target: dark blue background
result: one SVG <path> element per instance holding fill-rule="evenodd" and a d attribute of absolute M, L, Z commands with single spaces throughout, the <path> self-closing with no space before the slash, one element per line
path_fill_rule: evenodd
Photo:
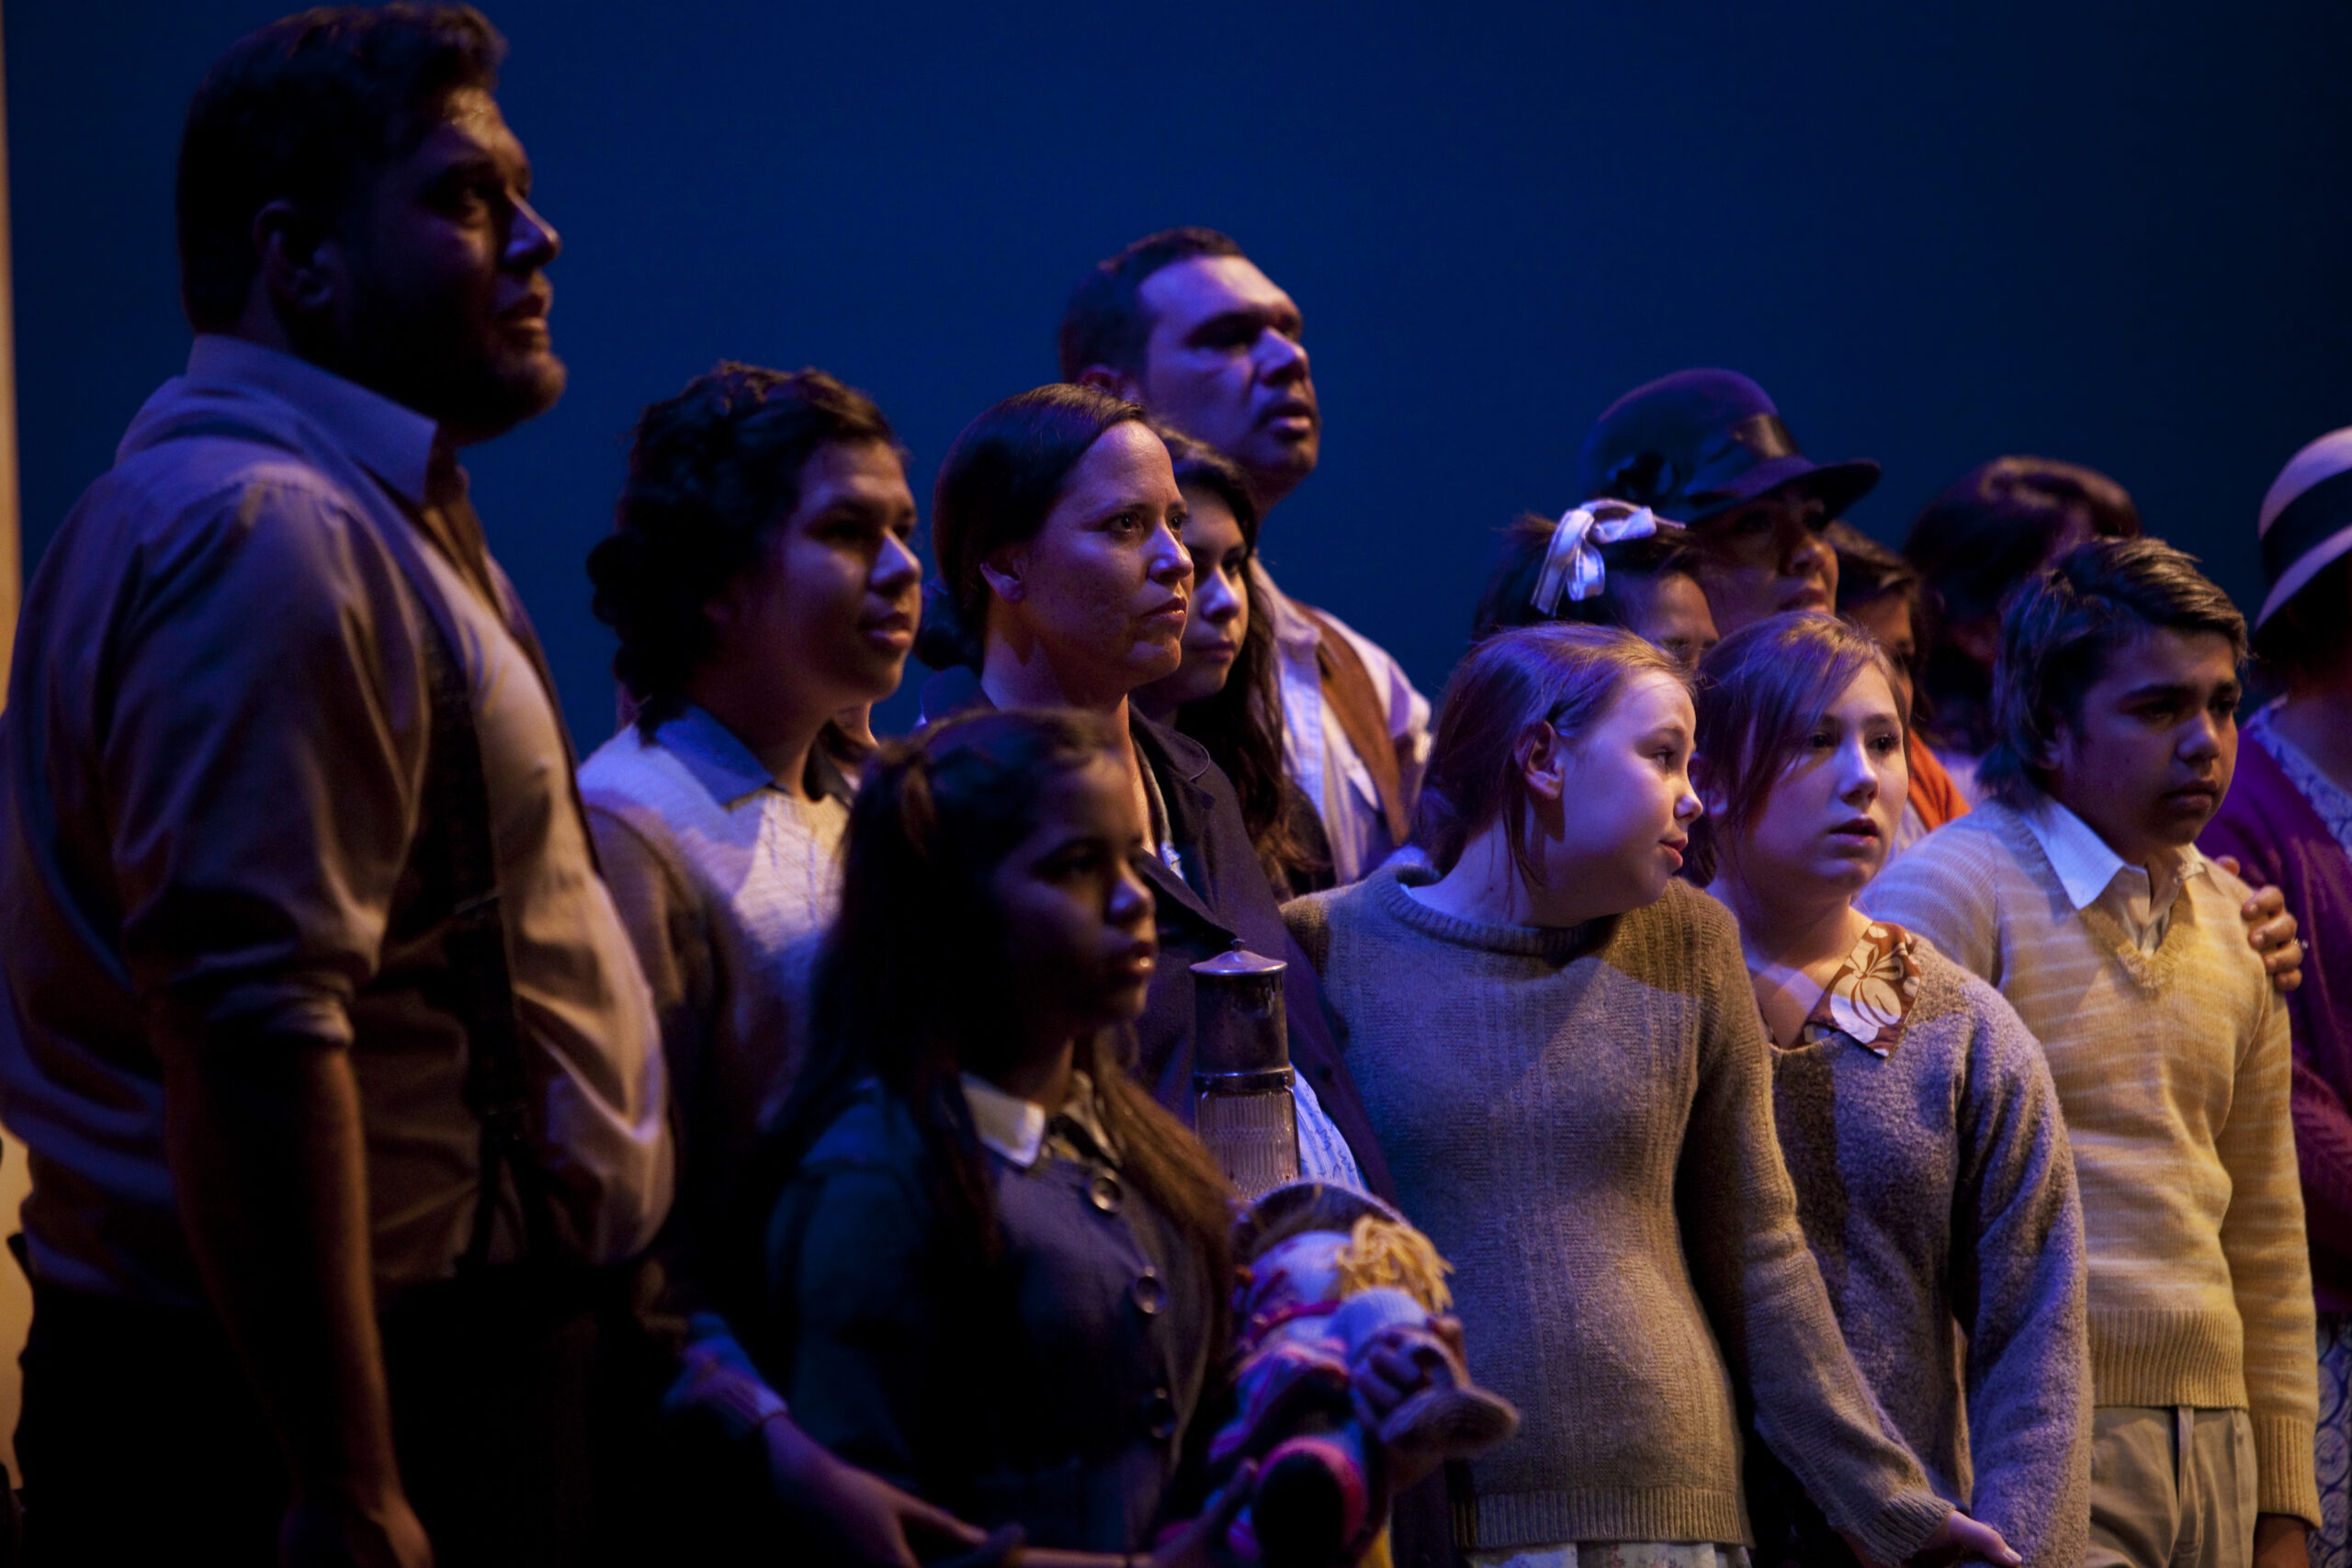
<path fill-rule="evenodd" d="M 572 389 L 554 413 L 470 458 L 492 539 L 539 621 L 583 741 L 610 728 L 607 642 L 587 612 L 582 557 L 605 525 L 633 412 L 721 356 L 827 367 L 876 395 L 911 446 L 919 498 L 953 434 L 989 400 L 1050 378 L 1058 308 L 1082 268 L 1140 231 L 1180 221 L 1225 227 L 1302 303 L 1329 423 L 1322 470 L 1276 514 L 1265 548 L 1287 587 L 1352 619 L 1434 691 L 1459 650 L 1491 531 L 1518 509 L 1556 510 L 1571 498 L 1576 450 L 1593 414 L 1628 386 L 1683 365 L 1725 363 L 1760 378 L 1815 457 L 1877 456 L 1887 478 L 1854 520 L 1893 540 L 1931 493 L 1983 457 L 2022 450 L 2091 462 L 2130 486 L 2155 530 L 2198 551 L 2243 604 L 2259 596 L 2252 516 L 2270 476 L 2297 445 L 2352 416 L 2352 8 L 2343 5 L 1711 6 L 662 6 L 502 0 L 492 13 L 514 45 L 502 96 L 569 249 L 552 272 Z M 212 54 L 276 5 L 11 0 L 5 9 L 28 568 L 145 394 L 183 362 L 169 220 L 172 160 L 185 100 Z"/>

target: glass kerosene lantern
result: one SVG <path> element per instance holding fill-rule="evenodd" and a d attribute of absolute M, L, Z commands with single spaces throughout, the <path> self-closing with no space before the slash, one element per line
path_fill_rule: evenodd
<path fill-rule="evenodd" d="M 1191 966 L 1195 981 L 1194 1093 L 1196 1134 L 1245 1200 L 1299 1177 L 1299 1142 L 1283 995 L 1285 964 L 1248 951 L 1237 940 L 1232 950 Z"/>

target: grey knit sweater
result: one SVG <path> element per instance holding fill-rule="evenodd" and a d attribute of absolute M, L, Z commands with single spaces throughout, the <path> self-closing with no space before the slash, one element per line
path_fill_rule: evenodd
<path fill-rule="evenodd" d="M 2036 1042 L 2001 995 L 1921 941 L 1919 988 L 1900 1039 L 1883 1058 L 1835 1032 L 1773 1055 L 1777 1126 L 1806 1234 L 1855 1359 L 1887 1416 L 1922 1460 L 1937 1490 L 1995 1529 L 2035 1568 L 2081 1563 L 2086 1542 L 2090 1424 L 2083 1226 L 2073 1162 L 2049 1069 Z"/>
<path fill-rule="evenodd" d="M 1805 1246 L 1773 1130 L 1770 1057 L 1731 917 L 1708 897 L 1676 882 L 1657 906 L 1565 931 L 1464 921 L 1427 908 L 1386 870 L 1359 885 L 1286 906 L 1293 931 L 1316 965 L 1407 1212 L 1456 1266 L 1455 1293 L 1478 1375 L 1521 1408 L 1521 1436 L 1470 1467 L 1476 1500 L 1462 1545 L 1482 1549 L 1596 1540 L 1747 1540 L 1735 1377 L 1752 1392 L 1765 1437 L 1838 1526 L 1883 1562 L 1910 1557 L 1950 1513 L 1910 1453 L 1884 1433 Z"/>

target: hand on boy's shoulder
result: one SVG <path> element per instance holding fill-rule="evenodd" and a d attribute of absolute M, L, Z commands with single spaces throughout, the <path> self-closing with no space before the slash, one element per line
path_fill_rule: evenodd
<path fill-rule="evenodd" d="M 2220 884 L 2241 897 L 2240 914 L 2246 926 L 2248 942 L 2261 957 L 2276 989 L 2283 995 L 2300 987 L 2303 953 L 2295 918 L 2285 909 L 2283 892 L 2276 885 L 2254 888 L 2247 884 L 2240 860 L 2234 855 L 2210 856 L 2211 864 L 2227 875 L 2228 882 Z"/>

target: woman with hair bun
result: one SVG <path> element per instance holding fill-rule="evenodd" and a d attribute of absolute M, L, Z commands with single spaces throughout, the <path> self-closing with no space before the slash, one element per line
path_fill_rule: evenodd
<path fill-rule="evenodd" d="M 2104 473 L 2077 464 L 2014 454 L 1983 462 L 1955 481 L 1922 510 L 1906 536 L 1902 553 L 1919 575 L 1921 624 L 1918 629 L 1918 706 L 1957 788 L 1972 806 L 1982 797 L 1975 769 L 1995 739 L 1992 679 L 2002 608 L 2010 595 L 2072 548 L 2096 538 L 2136 538 L 2143 532 L 2141 515 L 2125 488 Z"/>
<path fill-rule="evenodd" d="M 1939 1494 L 1996 1528 L 2032 1564 L 2056 1568 L 2083 1562 L 2090 1511 L 2086 1289 L 2081 1204 L 2057 1093 L 2038 1043 L 1999 993 L 1902 928 L 1861 914 L 1852 901 L 1891 854 L 1909 786 L 1905 705 L 1886 645 L 1842 621 L 1804 613 L 1758 621 L 1727 637 L 1700 668 L 1696 765 L 1716 873 L 1708 888 L 1732 910 L 1768 1034 L 1778 1143 L 1797 1190 L 1799 1215 L 1846 1340 L 1881 1409 L 1920 1459 Z M 1766 1453 L 1750 1465 L 1750 1501 L 1762 1564 L 1833 1568 L 1854 1559 L 1789 1472 Z"/>
<path fill-rule="evenodd" d="M 1162 1105 L 1190 1123 L 1193 1106 L 1194 962 L 1219 956 L 1238 942 L 1261 955 L 1290 962 L 1283 978 L 1304 1175 L 1387 1193 L 1387 1174 L 1327 1025 L 1314 976 L 1291 946 L 1230 782 L 1199 743 L 1143 716 L 1131 699 L 1136 692 L 1180 671 L 1195 566 L 1182 539 L 1188 514 L 1166 445 L 1139 407 L 1088 388 L 1057 383 L 1008 398 L 976 417 L 952 446 L 933 490 L 933 542 L 939 574 L 928 591 L 919 652 L 942 671 L 923 690 L 925 721 L 982 708 L 1070 707 L 1107 722 L 1147 834 L 1143 871 L 1156 896 L 1161 959 L 1139 1025 L 1136 1072 Z"/>
<path fill-rule="evenodd" d="M 1731 917 L 1676 875 L 1700 805 L 1687 776 L 1694 721 L 1684 670 L 1666 653 L 1620 629 L 1549 624 L 1503 631 L 1474 648 L 1448 683 L 1415 834 L 1431 864 L 1387 867 L 1360 885 L 1293 902 L 1284 914 L 1320 973 L 1408 1213 L 1459 1270 L 1453 1285 L 1466 1337 L 1482 1347 L 1481 1380 L 1521 1409 L 1520 1437 L 1469 1465 L 1456 1533 L 1473 1568 L 1744 1568 L 1741 1410 L 1752 1407 L 1765 1438 L 1870 1558 L 1890 1563 L 1944 1549 L 2017 1564 L 1996 1536 L 1934 1495 L 1912 1453 L 1883 1433 L 1809 1255 L 1773 1134 L 1769 1063 Z"/>

